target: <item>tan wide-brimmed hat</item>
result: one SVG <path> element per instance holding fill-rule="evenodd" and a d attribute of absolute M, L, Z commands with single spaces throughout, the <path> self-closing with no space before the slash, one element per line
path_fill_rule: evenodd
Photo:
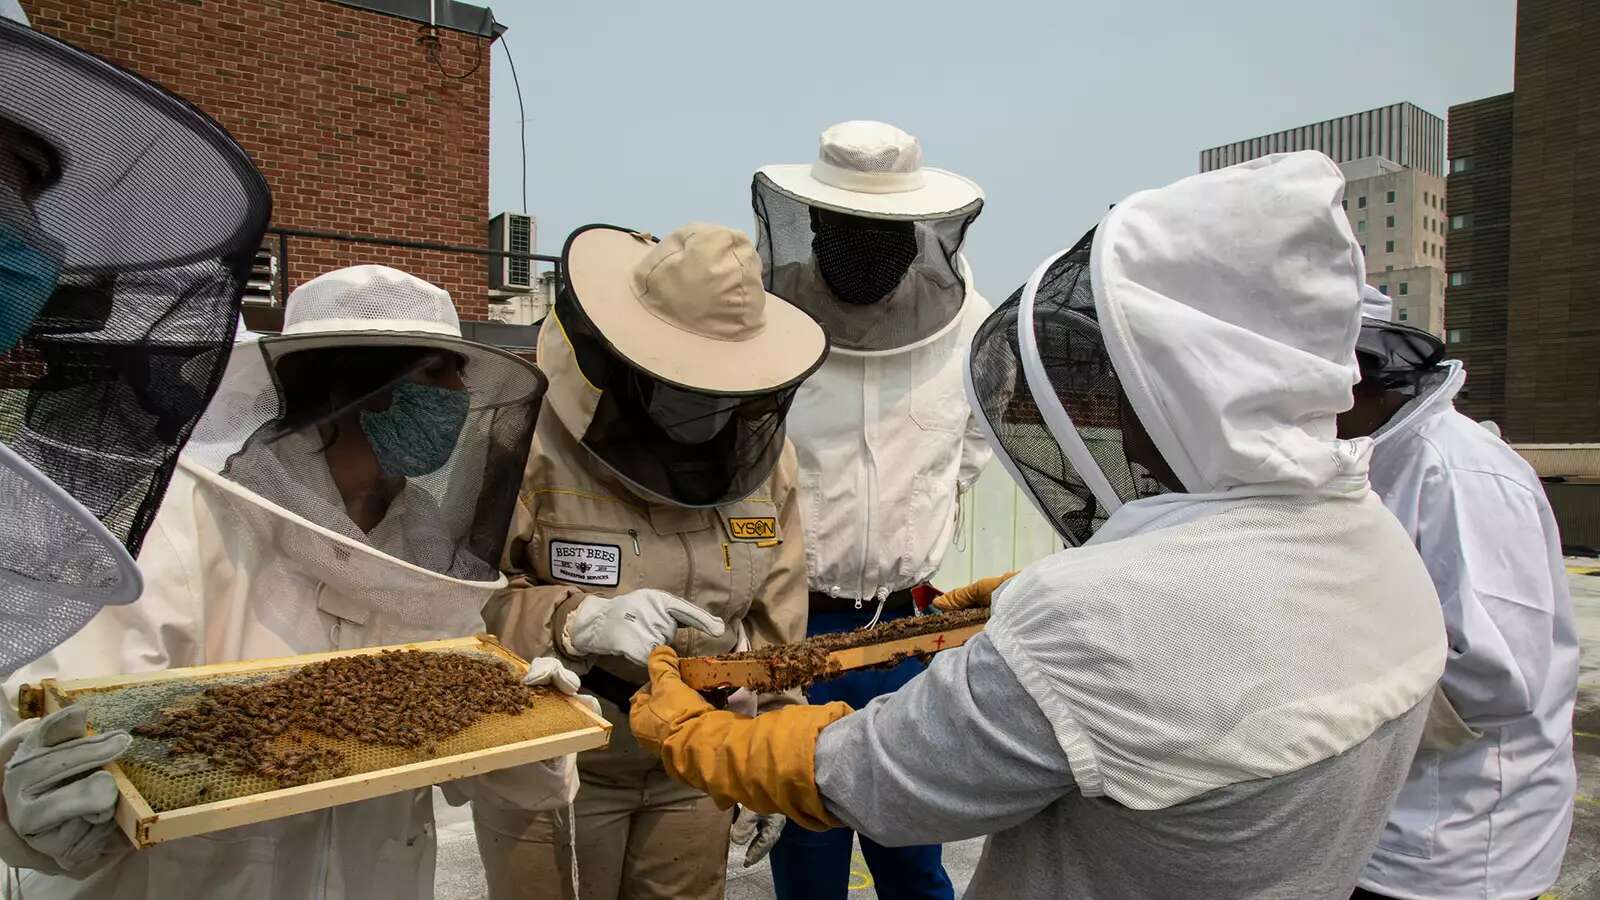
<path fill-rule="evenodd" d="M 827 353 L 827 338 L 822 328 L 806 313 L 763 289 L 761 261 L 750 239 L 740 231 L 718 224 L 692 223 L 658 241 L 648 234 L 605 225 L 585 226 L 569 237 L 563 253 L 564 273 L 575 301 L 614 353 L 656 379 L 701 392 L 728 394 L 759 394 L 790 386 L 818 368 Z"/>

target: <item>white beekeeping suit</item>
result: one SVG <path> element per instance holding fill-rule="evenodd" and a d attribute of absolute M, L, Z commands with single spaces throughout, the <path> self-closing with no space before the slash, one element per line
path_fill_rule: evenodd
<path fill-rule="evenodd" d="M 1362 888 L 1388 897 L 1536 897 L 1556 882 L 1570 833 L 1576 788 L 1572 719 L 1579 666 L 1579 646 L 1557 528 L 1542 486 L 1530 466 L 1492 432 L 1453 409 L 1453 399 L 1467 378 L 1459 361 L 1441 361 L 1445 347 L 1435 336 L 1389 322 L 1383 309 L 1370 308 L 1358 348 L 1364 377 L 1357 395 L 1382 393 L 1404 402 L 1374 433 L 1371 484 L 1414 541 L 1440 596 L 1450 653 L 1440 685 L 1455 734 L 1421 747 L 1379 845 L 1361 880 Z"/>
<path fill-rule="evenodd" d="M 937 570 L 955 533 L 958 505 L 991 456 L 963 395 L 960 359 L 977 327 L 990 311 L 961 252 L 967 229 L 982 211 L 983 194 L 976 184 L 953 173 L 924 166 L 917 138 L 882 122 L 845 122 L 825 130 L 815 163 L 765 166 L 754 176 L 753 195 L 758 241 L 769 289 L 819 319 L 830 336 L 830 356 L 802 386 L 789 415 L 790 434 L 798 453 L 806 509 L 808 578 L 811 590 L 837 598 L 874 600 L 921 583 Z"/>
<path fill-rule="evenodd" d="M 712 708 L 682 685 L 668 650 L 651 659 L 652 684 L 633 701 L 634 735 L 660 751 L 674 776 L 815 828 L 840 821 L 888 846 L 990 836 L 965 896 L 1347 898 L 1375 845 L 1418 743 L 1447 650 L 1438 599 L 1410 540 L 1366 483 L 1370 440 L 1339 441 L 1334 416 L 1351 404 L 1362 268 L 1360 251 L 1340 206 L 1344 179 L 1328 157 L 1309 151 L 1267 157 L 1127 197 L 1079 244 L 1050 258 L 978 331 L 969 366 L 972 400 L 1001 457 L 1071 547 L 1021 571 L 995 593 L 985 633 L 944 654 L 898 692 L 853 713 L 844 703 L 780 710 L 747 720 Z"/>
<path fill-rule="evenodd" d="M 359 266 L 326 274 L 301 285 L 288 299 L 284 334 L 240 345 L 179 467 L 139 561 L 147 585 L 143 602 L 108 609 L 53 653 L 18 673 L 7 688 L 45 677 L 86 677 L 471 635 L 483 631 L 482 606 L 506 582 L 496 567 L 545 384 L 537 368 L 506 352 L 463 340 L 449 293 L 402 272 L 380 266 Z M 434 844 L 431 792 L 416 790 L 106 857 L 67 878 L 25 872 L 22 888 L 28 898 L 173 898 L 198 892 L 237 900 L 298 900 L 302 898 L 431 898 Z M 454 783 L 465 796 L 491 796 L 535 809 L 565 806 L 577 788 L 571 757 Z M 387 502 L 370 514 L 346 495 L 332 460 L 351 445 L 368 449 Z"/>

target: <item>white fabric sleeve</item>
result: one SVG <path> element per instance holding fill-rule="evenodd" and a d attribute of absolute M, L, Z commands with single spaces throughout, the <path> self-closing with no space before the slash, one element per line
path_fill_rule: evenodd
<path fill-rule="evenodd" d="M 1450 647 L 1441 684 L 1452 705 L 1468 726 L 1492 727 L 1531 712 L 1549 674 L 1549 661 L 1554 643 L 1556 592 L 1538 502 L 1526 487 L 1510 479 L 1487 472 L 1433 469 L 1426 476 L 1419 499 L 1418 548 L 1440 597 Z"/>
<path fill-rule="evenodd" d="M 966 491 L 970 489 L 992 458 L 993 452 L 977 421 L 978 411 L 969 409 L 962 436 L 960 464 L 957 477 L 959 489 Z M 963 357 L 960 362 L 963 371 L 966 364 L 965 358 L 971 351 L 971 344 L 981 326 L 992 312 L 989 304 L 976 290 L 972 283 L 971 272 L 963 256 L 961 262 L 964 277 L 967 281 L 969 294 L 963 310 L 962 337 L 957 352 Z"/>
<path fill-rule="evenodd" d="M 993 833 L 1022 823 L 1075 787 L 1070 765 L 1048 721 L 985 634 L 959 648 L 937 655 L 929 669 L 894 693 L 873 700 L 867 707 L 829 726 L 819 736 L 815 759 L 817 783 L 828 810 L 844 823 L 887 847 L 946 842 Z"/>

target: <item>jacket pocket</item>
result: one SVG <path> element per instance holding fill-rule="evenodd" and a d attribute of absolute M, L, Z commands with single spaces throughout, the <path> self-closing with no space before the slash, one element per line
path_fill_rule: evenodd
<path fill-rule="evenodd" d="M 919 377 L 911 386 L 911 418 L 922 431 L 961 433 L 965 426 L 969 411 L 963 383 L 957 372 L 957 378 L 947 369 L 929 372 L 923 377 Z"/>
<path fill-rule="evenodd" d="M 1428 859 L 1432 858 L 1439 815 L 1439 774 L 1440 752 L 1431 750 L 1419 750 L 1414 757 L 1408 776 L 1384 829 L 1379 845 L 1380 850 L 1413 858 Z"/>
<path fill-rule="evenodd" d="M 202 835 L 179 840 L 143 852 L 151 854 L 147 897 L 151 900 L 169 900 L 193 895 L 202 890 L 207 896 L 226 897 L 232 900 L 269 900 L 274 897 L 273 882 L 277 859 L 276 840 L 263 836 L 228 838 L 215 835 Z"/>

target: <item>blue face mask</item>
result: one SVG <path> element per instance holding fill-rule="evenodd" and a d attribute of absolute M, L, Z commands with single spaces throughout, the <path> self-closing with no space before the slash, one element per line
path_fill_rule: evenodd
<path fill-rule="evenodd" d="M 40 312 L 56 289 L 60 273 L 60 266 L 56 259 L 36 247 L 10 226 L 0 220 L 0 353 L 9 352 L 28 332 Z"/>
<path fill-rule="evenodd" d="M 365 411 L 360 414 L 360 423 L 381 469 L 388 477 L 416 477 L 437 471 L 448 462 L 457 444 L 470 409 L 470 399 L 467 391 L 407 381 L 395 386 L 389 407 L 381 411 Z"/>

